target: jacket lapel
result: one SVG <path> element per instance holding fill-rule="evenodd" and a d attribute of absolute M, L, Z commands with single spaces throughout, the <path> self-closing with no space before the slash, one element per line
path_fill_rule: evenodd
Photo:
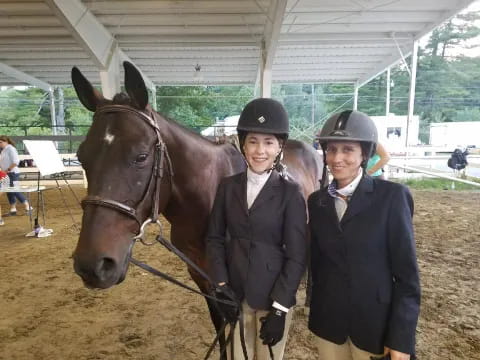
<path fill-rule="evenodd" d="M 351 199 L 349 203 L 346 211 L 340 223 L 340 224 L 344 224 L 350 219 L 370 206 L 373 200 L 372 193 L 373 195 L 373 179 L 369 176 L 364 176 L 361 180 Z"/>
<path fill-rule="evenodd" d="M 264 203 L 270 200 L 279 194 L 278 188 L 280 185 L 280 176 L 277 171 L 273 170 L 270 176 L 265 184 L 257 196 L 249 210 L 249 212 L 255 211 L 259 207 Z M 246 195 L 245 198 L 246 200 Z"/>
<path fill-rule="evenodd" d="M 246 215 L 248 216 L 247 195 L 246 197 L 247 176 L 245 171 L 236 178 L 235 185 L 233 191 L 234 195 L 236 198 L 239 204 L 241 204 L 241 207 L 245 214 Z"/>
<path fill-rule="evenodd" d="M 340 222 L 339 222 L 336 210 L 335 203 L 335 199 L 326 192 L 325 194 L 326 196 L 325 197 L 327 209 L 327 213 L 330 218 L 331 216 L 331 221 L 332 221 L 339 227 Z"/>

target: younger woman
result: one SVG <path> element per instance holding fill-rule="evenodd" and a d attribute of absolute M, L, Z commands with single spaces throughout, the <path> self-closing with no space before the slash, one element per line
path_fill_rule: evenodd
<path fill-rule="evenodd" d="M 275 360 L 282 360 L 296 293 L 301 278 L 306 266 L 306 211 L 305 202 L 297 184 L 281 176 L 278 171 L 283 147 L 288 137 L 289 126 L 287 113 L 280 103 L 272 99 L 262 98 L 251 101 L 242 111 L 237 127 L 241 150 L 248 165 L 247 171 L 224 179 L 219 186 L 211 214 L 207 240 L 207 251 L 212 276 L 225 294 L 233 294 L 241 302 L 245 335 L 245 344 L 249 359 L 270 360 L 269 345 L 272 349 Z M 233 343 L 234 359 L 244 359 L 238 325 L 236 327 Z M 236 321 L 235 313 L 219 304 L 230 323 Z M 231 348 L 227 353 L 231 360 Z"/>

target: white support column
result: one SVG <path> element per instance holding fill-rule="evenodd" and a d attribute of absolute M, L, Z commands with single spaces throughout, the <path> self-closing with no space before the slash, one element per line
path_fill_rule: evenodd
<path fill-rule="evenodd" d="M 260 97 L 265 98 L 270 98 L 271 96 L 272 75 L 271 68 L 267 66 L 266 61 L 266 57 L 265 42 L 262 42 L 261 60 L 259 68 L 259 81 Z"/>
<path fill-rule="evenodd" d="M 119 59 L 117 54 L 114 54 L 107 69 L 100 71 L 100 77 L 103 96 L 108 99 L 112 99 L 115 94 L 119 93 L 121 88 L 120 85 L 120 74 Z"/>
<path fill-rule="evenodd" d="M 417 62 L 418 58 L 418 40 L 413 41 L 413 48 L 411 61 L 410 84 L 409 93 L 408 112 L 406 128 L 406 145 L 407 149 L 412 142 L 409 138 L 409 127 L 412 122 L 413 118 L 414 110 L 415 92 L 416 82 Z"/>
<path fill-rule="evenodd" d="M 269 98 L 271 97 L 272 77 L 272 73 L 271 69 L 264 69 L 261 84 L 261 97 L 265 98 Z"/>
<path fill-rule="evenodd" d="M 391 71 L 390 67 L 388 67 L 387 72 L 387 78 L 386 83 L 387 81 L 386 88 L 386 111 L 385 113 L 387 118 L 390 112 L 390 98 L 391 80 Z"/>
<path fill-rule="evenodd" d="M 260 88 L 260 97 L 271 97 L 272 73 L 272 68 L 280 34 L 284 16 L 287 4 L 287 0 L 277 0 L 271 2 L 270 8 L 268 10 L 267 22 L 265 26 L 261 48 L 259 67 L 256 84 L 258 84 Z"/>
<path fill-rule="evenodd" d="M 54 90 L 52 87 L 49 91 L 50 103 L 50 110 L 52 129 L 52 133 L 53 135 L 57 135 L 57 130 L 56 125 L 57 125 L 56 121 L 55 106 L 54 94 Z"/>
<path fill-rule="evenodd" d="M 353 106 L 353 110 L 358 110 L 358 90 L 359 88 L 358 83 L 355 83 L 354 86 L 354 93 Z"/>
<path fill-rule="evenodd" d="M 58 126 L 57 131 L 57 133 L 62 134 L 66 134 L 65 123 L 64 99 L 64 93 L 62 87 L 57 87 L 58 100 L 58 104 L 56 114 L 56 125 Z"/>

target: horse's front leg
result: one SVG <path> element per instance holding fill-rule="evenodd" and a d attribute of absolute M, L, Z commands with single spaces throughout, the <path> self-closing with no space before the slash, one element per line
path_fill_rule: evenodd
<path fill-rule="evenodd" d="M 201 269 L 205 272 L 207 272 L 207 262 L 203 239 L 205 231 L 205 229 L 203 228 L 191 225 L 190 227 L 180 226 L 172 226 L 171 231 L 171 242 Z M 206 299 L 211 319 L 215 328 L 216 334 L 219 335 L 219 342 L 221 350 L 225 348 L 225 333 L 223 332 L 219 334 L 223 324 L 223 318 L 213 300 Z M 212 288 L 212 284 L 200 274 L 190 267 L 187 268 L 192 279 L 203 293 L 209 294 Z M 225 350 L 219 360 L 227 360 L 226 352 Z"/>
<path fill-rule="evenodd" d="M 213 300 L 206 298 L 207 305 L 209 310 L 210 316 L 214 326 L 216 334 L 220 336 L 218 340 L 220 347 L 220 354 L 221 352 L 220 360 L 227 360 L 227 351 L 223 351 L 226 345 L 225 332 L 219 333 L 221 331 L 224 321 L 223 317 L 219 311 L 217 306 Z M 207 281 L 199 274 L 195 271 L 189 268 L 189 272 L 192 278 L 202 292 L 207 294 L 211 293 L 212 288 L 211 284 Z"/>

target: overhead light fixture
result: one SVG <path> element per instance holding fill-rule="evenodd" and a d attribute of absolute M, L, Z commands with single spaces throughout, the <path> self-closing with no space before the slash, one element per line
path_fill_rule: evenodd
<path fill-rule="evenodd" d="M 203 79 L 202 73 L 200 72 L 201 70 L 201 66 L 197 63 L 194 68 L 195 70 L 193 76 L 194 79 L 199 81 Z"/>

